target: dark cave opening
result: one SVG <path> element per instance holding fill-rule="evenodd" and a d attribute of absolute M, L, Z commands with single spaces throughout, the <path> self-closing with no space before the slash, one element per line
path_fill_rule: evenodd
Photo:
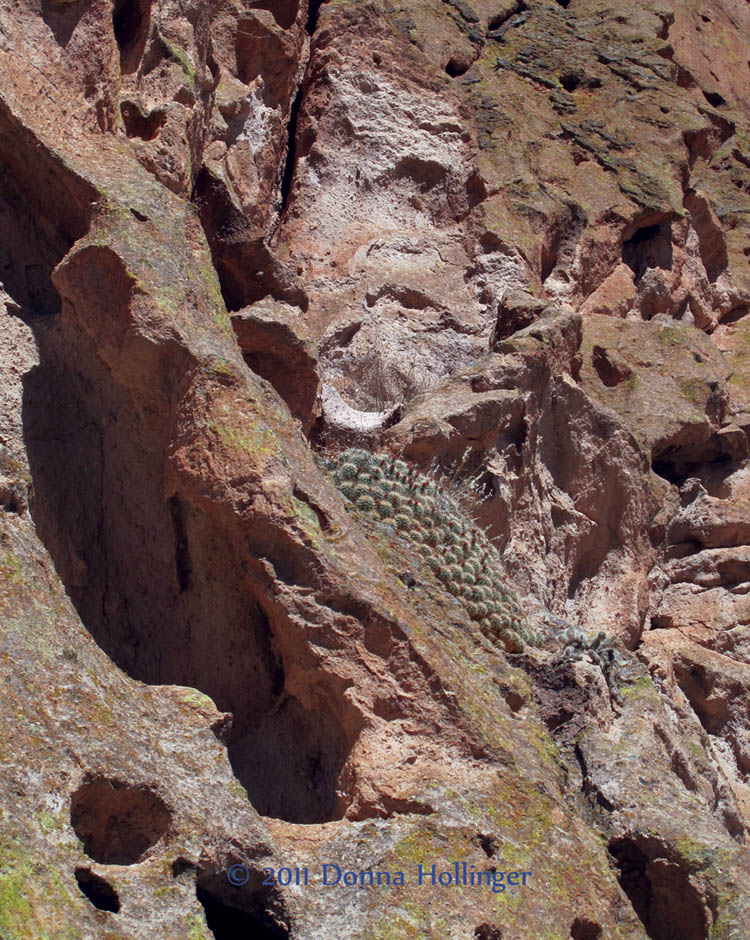
<path fill-rule="evenodd" d="M 277 23 L 282 29 L 287 30 L 291 28 L 296 21 L 299 11 L 299 0 L 255 0 L 252 4 L 252 9 L 261 9 L 266 10 L 272 13 Z"/>
<path fill-rule="evenodd" d="M 205 889 L 198 887 L 195 894 L 203 907 L 208 928 L 217 940 L 240 940 L 240 938 L 252 938 L 252 940 L 288 940 L 290 934 L 281 928 L 266 925 L 258 917 L 230 905 Z"/>
<path fill-rule="evenodd" d="M 196 882 L 196 896 L 203 908 L 208 928 L 217 940 L 239 940 L 244 937 L 253 940 L 287 940 L 291 937 L 284 905 L 275 888 L 263 886 L 263 872 L 239 865 L 240 877 L 236 888 L 228 879 L 228 874 L 199 875 Z"/>
<path fill-rule="evenodd" d="M 462 58 L 458 58 L 452 57 L 445 66 L 445 71 L 447 75 L 454 78 L 459 77 L 467 72 L 471 65 Z"/>
<path fill-rule="evenodd" d="M 123 74 L 135 72 L 140 61 L 146 42 L 150 25 L 151 0 L 115 0 L 112 13 L 112 21 L 114 34 L 120 53 L 120 67 Z"/>
<path fill-rule="evenodd" d="M 623 242 L 622 251 L 622 260 L 633 272 L 637 280 L 641 278 L 647 269 L 657 267 L 666 270 L 671 269 L 673 261 L 671 223 L 664 223 L 645 226 L 638 229 L 630 238 Z"/>
<path fill-rule="evenodd" d="M 300 85 L 290 109 L 287 131 L 287 150 L 280 180 L 280 200 L 279 217 L 283 216 L 288 203 L 293 181 L 297 157 L 297 133 L 298 121 L 303 98 L 303 87 Z"/>
<path fill-rule="evenodd" d="M 680 858 L 666 846 L 653 843 L 653 840 L 623 837 L 611 841 L 607 849 L 615 863 L 619 883 L 628 897 L 650 940 L 707 940 L 713 913 L 707 910 L 696 887 L 691 882 Z M 712 898 L 708 896 L 708 906 L 713 907 Z"/>
<path fill-rule="evenodd" d="M 594 921 L 584 917 L 576 917 L 571 927 L 570 936 L 572 940 L 599 940 L 603 935 L 602 927 Z"/>

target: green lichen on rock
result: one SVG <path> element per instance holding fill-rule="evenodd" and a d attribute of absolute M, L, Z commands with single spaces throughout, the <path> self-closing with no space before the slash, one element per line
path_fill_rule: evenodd
<path fill-rule="evenodd" d="M 383 454 L 372 454 L 362 449 L 352 448 L 327 460 L 327 467 L 339 489 L 359 515 L 366 527 L 385 529 L 408 544 L 434 574 L 436 585 L 459 600 L 472 620 L 476 621 L 485 635 L 509 652 L 521 652 L 526 639 L 520 605 L 513 591 L 508 587 L 506 574 L 499 553 L 485 535 L 468 516 L 457 500 L 446 491 L 437 480 L 419 472 L 405 462 Z"/>

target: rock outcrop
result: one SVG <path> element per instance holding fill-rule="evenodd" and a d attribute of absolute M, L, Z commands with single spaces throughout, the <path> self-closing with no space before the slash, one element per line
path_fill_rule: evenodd
<path fill-rule="evenodd" d="M 0 777 L 0 936 L 5 940 L 140 938 L 388 938 L 733 940 L 750 935 L 750 634 L 750 8 L 740 0 L 605 4 L 604 0 L 113 0 L 19 0 L 0 9 L 0 619 L 4 772 Z M 431 575 L 405 539 L 358 518 L 317 455 L 352 445 L 391 453 L 455 487 L 474 480 L 466 506 L 498 551 L 526 617 L 527 645 L 506 652 Z"/>

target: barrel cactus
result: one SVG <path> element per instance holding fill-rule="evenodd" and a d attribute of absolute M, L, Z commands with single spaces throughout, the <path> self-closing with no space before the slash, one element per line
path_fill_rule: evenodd
<path fill-rule="evenodd" d="M 439 481 L 419 472 L 402 460 L 356 448 L 351 448 L 326 460 L 326 466 L 339 489 L 365 522 L 386 526 L 423 558 L 442 589 L 461 601 L 469 617 L 478 623 L 484 634 L 511 652 L 520 652 L 524 647 L 523 615 L 518 600 L 509 587 L 499 553 L 481 530 L 473 523 L 457 500 L 440 486 Z"/>

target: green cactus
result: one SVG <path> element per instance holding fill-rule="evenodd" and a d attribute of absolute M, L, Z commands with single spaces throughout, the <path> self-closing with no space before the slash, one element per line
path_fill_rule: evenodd
<path fill-rule="evenodd" d="M 357 476 L 357 467 L 352 463 L 343 463 L 340 467 L 337 473 L 337 480 L 354 480 Z"/>
<path fill-rule="evenodd" d="M 445 590 L 463 603 L 469 617 L 477 622 L 485 635 L 509 652 L 518 652 L 525 648 L 522 609 L 505 582 L 505 574 L 500 556 L 492 544 L 468 517 L 459 502 L 441 488 L 438 482 L 410 467 L 405 461 L 353 448 L 325 461 L 340 492 L 355 506 L 365 524 L 368 519 L 388 527 L 425 559 L 426 566 Z"/>

